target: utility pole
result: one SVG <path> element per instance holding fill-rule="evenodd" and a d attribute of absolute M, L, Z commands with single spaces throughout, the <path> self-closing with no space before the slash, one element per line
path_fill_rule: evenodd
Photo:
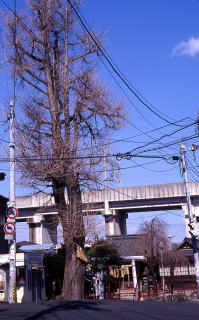
<path fill-rule="evenodd" d="M 14 103 L 12 100 L 10 103 L 10 113 L 9 117 L 10 125 L 10 198 L 9 205 L 7 205 L 11 208 L 15 208 L 15 201 L 16 203 L 15 195 L 15 149 L 14 128 Z M 11 240 L 9 240 L 9 294 L 8 299 L 9 303 L 15 303 L 16 301 L 16 238 L 15 231 L 14 233 Z M 12 221 L 15 225 L 15 221 L 16 220 Z"/>
<path fill-rule="evenodd" d="M 161 263 L 162 273 L 162 283 L 163 295 L 165 292 L 165 274 L 164 270 L 163 255 L 163 251 L 164 249 L 162 244 L 161 243 L 160 250 Z"/>
<path fill-rule="evenodd" d="M 107 151 L 107 147 L 104 147 L 104 153 L 103 151 L 104 159 L 104 179 L 106 187 L 107 187 L 107 163 L 106 159 Z"/>
<path fill-rule="evenodd" d="M 187 170 L 186 158 L 185 145 L 181 143 L 180 147 L 181 155 L 180 161 L 181 159 L 182 172 L 184 183 L 186 198 L 189 221 L 188 227 L 189 226 L 190 227 L 190 231 L 192 243 L 193 252 L 194 260 L 194 264 L 196 273 L 197 291 L 197 297 L 199 300 L 199 259 L 197 243 L 198 231 L 198 227 L 196 217 L 194 213 L 193 213 L 191 200 L 189 183 L 188 179 Z"/>

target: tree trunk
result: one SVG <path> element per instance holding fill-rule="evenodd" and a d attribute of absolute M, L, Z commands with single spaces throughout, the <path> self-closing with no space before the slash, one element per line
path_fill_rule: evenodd
<path fill-rule="evenodd" d="M 85 263 L 84 263 L 76 257 L 76 250 L 75 245 L 67 245 L 66 243 L 66 259 L 64 276 L 62 290 L 62 297 L 67 300 L 80 300 L 84 298 L 84 293 L 85 273 Z"/>
<path fill-rule="evenodd" d="M 79 245 L 83 250 L 85 236 L 82 207 L 81 196 L 81 192 L 79 184 L 77 179 L 72 175 L 69 176 L 71 177 L 67 179 L 66 184 L 70 186 L 67 189 L 68 203 L 66 203 L 64 192 L 65 188 L 65 184 L 54 183 L 54 195 L 56 203 L 58 206 L 58 211 L 62 226 L 66 256 L 65 265 L 64 278 L 62 288 L 62 298 L 69 300 L 80 300 L 84 298 L 85 267 L 85 263 L 77 257 L 76 251 Z"/>

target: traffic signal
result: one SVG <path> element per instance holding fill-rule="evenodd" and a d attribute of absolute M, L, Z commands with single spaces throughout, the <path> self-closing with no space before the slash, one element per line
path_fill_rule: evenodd
<path fill-rule="evenodd" d="M 6 174 L 4 172 L 0 172 L 0 181 L 6 180 L 5 179 Z"/>

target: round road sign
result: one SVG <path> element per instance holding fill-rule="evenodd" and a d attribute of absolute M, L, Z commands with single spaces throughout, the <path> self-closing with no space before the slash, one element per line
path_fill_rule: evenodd
<path fill-rule="evenodd" d="M 18 215 L 18 209 L 14 207 L 9 207 L 7 210 L 7 217 L 11 219 L 15 219 Z"/>
<path fill-rule="evenodd" d="M 15 224 L 11 222 L 7 222 L 4 226 L 4 232 L 7 234 L 11 235 L 15 233 L 16 229 L 16 228 Z"/>

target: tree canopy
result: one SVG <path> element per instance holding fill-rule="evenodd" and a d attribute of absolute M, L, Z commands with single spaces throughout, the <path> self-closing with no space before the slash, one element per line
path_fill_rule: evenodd
<path fill-rule="evenodd" d="M 93 272 L 94 273 L 99 272 L 103 270 L 106 271 L 109 266 L 117 266 L 121 265 L 121 258 L 115 247 L 107 242 L 106 240 L 99 240 L 88 250 L 87 254 L 89 258 L 89 263 Z"/>

